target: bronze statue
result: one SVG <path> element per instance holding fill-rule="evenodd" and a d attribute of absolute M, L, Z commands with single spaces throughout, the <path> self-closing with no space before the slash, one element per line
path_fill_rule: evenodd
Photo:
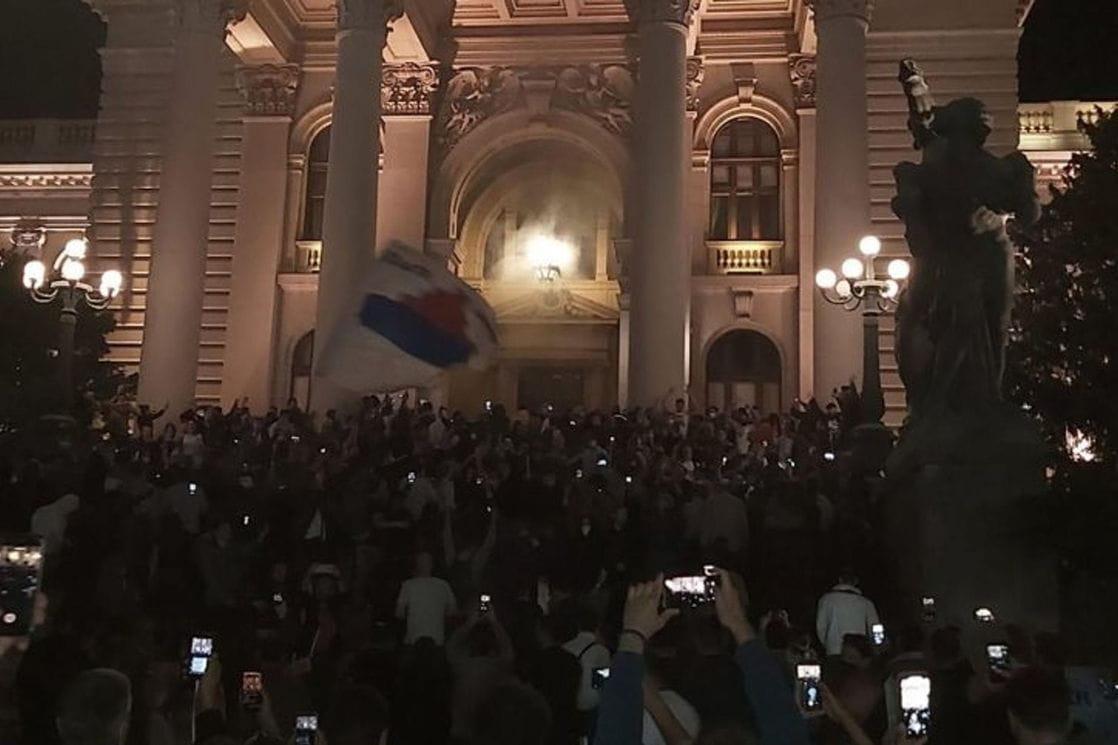
<path fill-rule="evenodd" d="M 968 97 L 940 106 L 935 105 L 921 70 L 911 59 L 900 63 L 900 76 L 909 104 L 909 128 L 922 155 L 922 163 L 901 162 L 894 170 L 898 193 L 891 203 L 894 213 L 904 221 L 913 261 L 912 277 L 898 307 L 896 350 L 900 374 L 907 391 L 911 422 L 943 415 L 980 415 L 1001 402 L 1001 385 L 1014 282 L 1014 251 L 1005 226 L 1011 217 L 1022 225 L 1033 224 L 1039 215 L 1032 167 L 1020 151 L 999 158 L 983 148 L 991 129 L 991 119 L 981 101 Z"/>

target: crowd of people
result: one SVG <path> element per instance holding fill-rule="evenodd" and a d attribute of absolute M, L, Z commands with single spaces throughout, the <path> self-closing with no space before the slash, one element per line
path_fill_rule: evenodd
<path fill-rule="evenodd" d="M 474 419 L 405 395 L 366 398 L 353 416 L 309 414 L 293 402 L 254 416 L 246 402 L 173 414 L 140 405 L 106 406 L 84 429 L 38 442 L 12 442 L 0 456 L 0 529 L 40 536 L 43 554 L 35 627 L 28 637 L 2 637 L 3 742 L 43 745 L 163 745 L 294 742 L 336 745 L 555 745 L 879 743 L 898 742 L 1035 744 L 1098 741 L 1074 719 L 1057 638 L 1003 628 L 1013 666 L 993 671 L 967 653 L 960 628 L 880 618 L 870 596 L 889 592 L 876 540 L 873 474 L 860 473 L 846 456 L 848 430 L 857 420 L 857 395 L 849 391 L 825 407 L 799 401 L 783 416 L 751 409 L 691 411 L 685 398 L 655 410 L 509 412 L 491 403 Z M 929 732 L 909 738 L 897 698 L 897 678 L 908 669 L 931 677 Z M 695 575 L 703 583 L 692 596 L 665 589 L 665 578 Z M 805 663 L 819 664 L 820 678 L 808 701 L 796 670 Z M 204 670 L 188 670 L 197 640 L 213 640 Z"/>

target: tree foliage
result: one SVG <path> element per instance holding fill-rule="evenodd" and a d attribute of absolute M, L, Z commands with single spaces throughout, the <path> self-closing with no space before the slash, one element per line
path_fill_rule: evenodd
<path fill-rule="evenodd" d="M 59 301 L 48 305 L 35 303 L 22 285 L 23 265 L 30 258 L 15 251 L 0 252 L 0 425 L 18 429 L 47 413 L 60 413 L 61 399 L 58 382 Z M 75 335 L 73 374 L 80 414 L 88 413 L 90 402 L 109 399 L 123 383 L 118 368 L 103 359 L 108 350 L 105 336 L 115 325 L 111 312 L 93 312 L 83 304 L 80 308 Z"/>
<path fill-rule="evenodd" d="M 1049 441 L 1062 447 L 1066 431 L 1081 432 L 1093 440 L 1096 454 L 1113 465 L 1118 454 L 1118 116 L 1101 113 L 1098 122 L 1083 128 L 1093 148 L 1073 156 L 1060 187 L 1052 189 L 1052 198 L 1035 227 L 1018 238 L 1021 245 L 1018 267 L 1018 291 L 1007 368 L 1007 390 L 1011 398 L 1031 410 Z"/>

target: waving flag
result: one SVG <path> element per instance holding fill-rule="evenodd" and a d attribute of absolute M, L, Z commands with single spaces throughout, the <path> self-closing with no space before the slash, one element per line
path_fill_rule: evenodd
<path fill-rule="evenodd" d="M 316 362 L 317 373 L 343 387 L 366 394 L 428 384 L 440 371 L 459 365 L 484 368 L 498 346 L 494 312 L 475 290 L 449 272 L 442 261 L 419 253 L 400 243 L 393 243 L 373 262 L 359 289 L 358 303 L 329 338 Z"/>

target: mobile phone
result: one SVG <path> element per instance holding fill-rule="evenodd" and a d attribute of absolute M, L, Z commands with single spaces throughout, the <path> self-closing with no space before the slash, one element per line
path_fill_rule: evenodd
<path fill-rule="evenodd" d="M 630 474 L 625 477 L 625 483 L 628 484 L 632 484 L 633 482 L 633 478 Z"/>
<path fill-rule="evenodd" d="M 583 473 L 582 469 L 576 469 L 575 473 L 575 477 L 576 479 L 580 479 L 583 477 Z"/>
<path fill-rule="evenodd" d="M 245 527 L 249 527 L 251 520 L 250 515 L 246 514 L 242 516 L 242 525 Z"/>
<path fill-rule="evenodd" d="M 20 536 L 4 540 L 0 547 L 0 636 L 24 636 L 31 630 L 35 598 L 39 585 L 42 560 L 42 549 L 40 540 L 33 536 Z"/>
<path fill-rule="evenodd" d="M 294 741 L 295 745 L 314 745 L 316 738 L 316 734 L 318 727 L 318 719 L 316 714 L 304 714 L 296 716 Z"/>
<path fill-rule="evenodd" d="M 243 707 L 250 710 L 255 710 L 260 708 L 263 702 L 263 685 L 261 672 L 257 671 L 245 671 L 242 675 L 242 681 L 240 697 L 240 701 Z"/>
<path fill-rule="evenodd" d="M 991 609 L 984 607 L 979 607 L 974 610 L 974 616 L 975 620 L 981 623 L 993 623 L 995 619 L 994 614 Z"/>
<path fill-rule="evenodd" d="M 203 636 L 196 636 L 191 638 L 186 665 L 186 673 L 188 677 L 199 678 L 204 675 L 208 667 L 208 663 L 213 654 L 213 638 Z"/>
<path fill-rule="evenodd" d="M 796 669 L 797 677 L 797 696 L 800 708 L 806 716 L 815 716 L 823 713 L 821 678 L 821 666 L 817 664 L 799 664 Z"/>
<path fill-rule="evenodd" d="M 930 716 L 930 678 L 923 673 L 906 675 L 899 680 L 901 703 L 902 719 L 907 737 L 922 737 L 927 735 Z"/>
<path fill-rule="evenodd" d="M 696 608 L 714 601 L 716 591 L 720 584 L 720 576 L 712 565 L 705 565 L 701 574 L 668 577 L 663 581 L 666 589 L 665 602 L 668 607 L 683 608 Z"/>
<path fill-rule="evenodd" d="M 413 470 L 407 474 L 407 480 L 409 484 L 414 484 L 416 481 L 416 474 Z"/>
<path fill-rule="evenodd" d="M 195 495 L 197 491 L 197 484 L 194 482 L 188 482 L 188 490 L 190 495 Z"/>
<path fill-rule="evenodd" d="M 882 646 L 885 642 L 885 629 L 883 625 L 879 623 L 871 625 L 871 637 L 872 641 L 875 646 Z"/>
<path fill-rule="evenodd" d="M 1008 645 L 995 643 L 986 645 L 986 658 L 991 674 L 997 677 L 1003 678 L 1008 677 L 1010 670 L 1010 658 Z"/>
<path fill-rule="evenodd" d="M 602 689 L 610 676 L 610 671 L 609 667 L 599 667 L 592 670 L 591 684 L 593 689 L 598 690 Z"/>
<path fill-rule="evenodd" d="M 489 612 L 491 608 L 491 596 L 483 593 L 479 598 L 479 614 L 485 614 Z"/>
<path fill-rule="evenodd" d="M 599 458 L 597 462 L 597 466 L 600 467 L 604 467 L 608 465 L 608 460 L 605 458 Z"/>
<path fill-rule="evenodd" d="M 829 452 L 824 452 L 823 457 L 825 461 L 832 462 L 835 460 L 835 453 L 828 451 Z"/>
<path fill-rule="evenodd" d="M 922 608 L 922 616 L 925 622 L 930 622 L 934 620 L 935 616 L 935 599 L 929 596 L 925 596 L 921 598 Z"/>
<path fill-rule="evenodd" d="M 484 405 L 485 407 L 485 411 L 487 412 L 491 412 L 492 410 L 492 401 L 490 400 L 486 400 Z"/>

